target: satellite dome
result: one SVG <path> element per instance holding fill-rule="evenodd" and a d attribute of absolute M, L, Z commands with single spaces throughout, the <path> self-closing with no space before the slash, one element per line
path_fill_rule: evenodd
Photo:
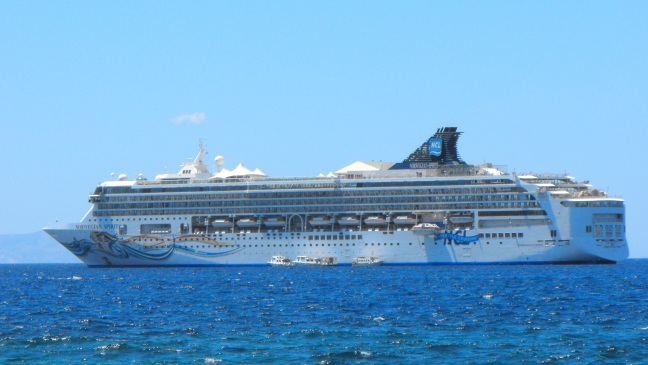
<path fill-rule="evenodd" d="M 127 175 L 125 174 L 120 174 L 118 178 L 119 181 L 127 181 L 128 179 Z"/>
<path fill-rule="evenodd" d="M 214 162 L 219 172 L 222 170 L 222 167 L 225 161 L 224 157 L 220 155 L 219 155 L 214 158 Z"/>

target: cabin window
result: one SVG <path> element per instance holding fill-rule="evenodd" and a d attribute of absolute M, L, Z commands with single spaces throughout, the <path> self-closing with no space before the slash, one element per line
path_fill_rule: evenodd
<path fill-rule="evenodd" d="M 119 234 L 122 235 L 123 235 L 127 234 L 127 226 L 125 225 L 120 225 L 119 228 Z"/>

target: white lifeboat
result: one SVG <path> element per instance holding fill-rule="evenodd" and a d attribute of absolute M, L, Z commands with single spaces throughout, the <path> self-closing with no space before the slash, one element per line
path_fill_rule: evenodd
<path fill-rule="evenodd" d="M 463 224 L 472 223 L 474 220 L 474 216 L 472 212 L 453 212 L 452 214 L 451 212 L 449 219 L 451 223 L 458 224 Z"/>
<path fill-rule="evenodd" d="M 343 216 L 337 219 L 337 223 L 340 225 L 345 226 L 358 226 L 361 222 L 357 215 L 351 215 L 349 216 Z"/>
<path fill-rule="evenodd" d="M 431 223 L 421 223 L 416 225 L 411 229 L 412 233 L 419 235 L 435 235 L 439 233 L 440 233 L 441 229 L 437 224 Z"/>
<path fill-rule="evenodd" d="M 335 221 L 329 216 L 314 216 L 316 217 L 311 217 L 309 220 L 309 224 L 312 226 L 326 226 L 330 225 Z"/>
<path fill-rule="evenodd" d="M 365 225 L 371 225 L 375 226 L 380 225 L 386 225 L 387 221 L 384 215 L 369 215 L 371 216 L 367 216 L 364 220 Z"/>
<path fill-rule="evenodd" d="M 211 222 L 211 226 L 217 228 L 221 228 L 232 227 L 232 219 L 228 217 L 215 217 Z"/>
<path fill-rule="evenodd" d="M 398 225 L 413 225 L 417 223 L 417 220 L 415 216 L 411 215 L 397 215 L 393 220 L 394 223 Z"/>
<path fill-rule="evenodd" d="M 267 217 L 263 219 L 263 224 L 267 227 L 283 227 L 286 225 L 286 221 L 284 217 L 280 216 L 275 216 L 277 217 Z"/>
<path fill-rule="evenodd" d="M 244 218 L 240 218 L 236 221 L 236 225 L 240 227 L 255 227 L 259 224 L 257 224 L 257 219 L 253 217 L 242 217 Z"/>

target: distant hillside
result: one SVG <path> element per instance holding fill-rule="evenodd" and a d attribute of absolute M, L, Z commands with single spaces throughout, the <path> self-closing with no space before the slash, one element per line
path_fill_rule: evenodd
<path fill-rule="evenodd" d="M 40 231 L 35 233 L 27 234 L 20 234 L 0 235 L 0 264 L 21 263 L 80 263 L 80 260 L 44 232 Z"/>

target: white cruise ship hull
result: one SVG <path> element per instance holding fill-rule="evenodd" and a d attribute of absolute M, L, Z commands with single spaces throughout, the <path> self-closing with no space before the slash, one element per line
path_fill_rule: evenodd
<path fill-rule="evenodd" d="M 386 265 L 611 263 L 628 258 L 624 200 L 595 189 L 587 181 L 579 182 L 569 175 L 541 174 L 509 174 L 491 164 L 467 165 L 458 155 L 456 145 L 460 133 L 453 126 L 440 129 L 401 163 L 356 162 L 327 176 L 299 178 L 270 178 L 259 170 L 250 171 L 241 164 L 233 171 L 222 169 L 223 157 L 214 159 L 220 171 L 211 175 L 202 159 L 206 151 L 201 147 L 193 162 L 184 163 L 178 174 L 163 174 L 150 181 L 139 175 L 135 181 L 122 174 L 118 179 L 100 183 L 88 199 L 93 206 L 79 223 L 44 229 L 90 267 L 269 265 L 272 256 L 283 256 L 292 261 L 301 256 L 330 260 L 341 265 L 350 265 L 357 257 L 375 257 Z"/>
<path fill-rule="evenodd" d="M 315 241 L 313 233 L 290 234 L 248 233 L 243 236 L 239 234 L 203 235 L 117 236 L 114 231 L 83 230 L 66 228 L 46 228 L 48 233 L 90 267 L 213 266 L 269 266 L 268 260 L 273 256 L 280 255 L 293 259 L 298 256 L 327 257 L 336 257 L 340 265 L 350 265 L 355 257 L 374 256 L 384 261 L 384 265 L 486 264 L 551 264 L 612 263 L 627 258 L 628 252 L 626 242 L 617 240 L 592 242 L 573 240 L 555 242 L 534 240 L 531 233 L 526 234 L 528 239 L 502 239 L 490 240 L 480 239 L 472 232 L 445 232 L 439 235 L 423 236 L 416 235 L 409 231 L 383 232 L 351 232 L 337 236 L 335 240 L 327 240 L 323 234 L 324 240 Z"/>

